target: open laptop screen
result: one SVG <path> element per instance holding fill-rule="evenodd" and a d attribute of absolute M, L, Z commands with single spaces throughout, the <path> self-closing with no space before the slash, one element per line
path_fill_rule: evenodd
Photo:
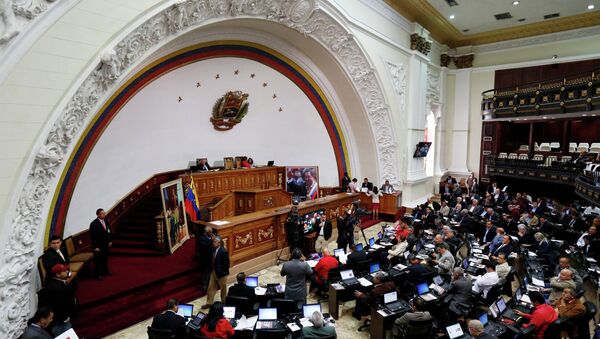
<path fill-rule="evenodd" d="M 193 315 L 193 305 L 191 304 L 179 304 L 178 307 L 178 314 L 184 317 L 191 318 Z"/>
<path fill-rule="evenodd" d="M 357 243 L 359 244 L 356 244 L 355 249 L 358 253 L 359 252 L 363 250 L 363 245 L 362 243 Z"/>
<path fill-rule="evenodd" d="M 427 283 L 421 283 L 417 285 L 417 290 L 419 295 L 421 295 L 429 293 L 430 291 Z"/>
<path fill-rule="evenodd" d="M 341 255 L 345 254 L 345 253 L 344 249 L 334 249 L 334 253 L 333 251 L 335 257 L 339 257 Z"/>
<path fill-rule="evenodd" d="M 369 246 L 373 246 L 375 243 L 375 238 L 373 237 L 371 238 L 369 238 Z"/>
<path fill-rule="evenodd" d="M 446 330 L 450 339 L 455 339 L 460 337 L 464 335 L 463 331 L 460 325 L 460 324 L 457 323 L 446 327 Z"/>
<path fill-rule="evenodd" d="M 384 304 L 388 304 L 397 301 L 397 292 L 395 291 L 387 293 L 384 294 Z"/>
<path fill-rule="evenodd" d="M 434 277 L 433 276 L 433 281 L 435 285 L 441 286 L 443 283 L 443 279 L 438 275 Z"/>
<path fill-rule="evenodd" d="M 354 277 L 353 271 L 351 270 L 343 270 L 345 271 L 341 271 L 340 273 L 342 280 L 346 280 L 351 278 Z"/>
<path fill-rule="evenodd" d="M 257 287 L 258 285 L 258 277 L 247 277 L 246 280 L 246 285 L 250 287 Z"/>
<path fill-rule="evenodd" d="M 258 320 L 277 320 L 277 308 L 259 308 L 258 311 Z"/>
<path fill-rule="evenodd" d="M 315 311 L 317 311 L 321 312 L 321 305 L 319 304 L 307 304 L 303 305 L 303 317 L 308 318 L 310 318 Z"/>
<path fill-rule="evenodd" d="M 506 309 L 506 304 L 503 298 L 501 296 L 497 301 L 496 303 L 498 308 L 499 314 L 503 314 Z"/>
<path fill-rule="evenodd" d="M 224 312 L 223 314 L 226 319 L 234 319 L 235 317 L 236 307 L 232 306 L 224 306 L 223 308 Z"/>
<path fill-rule="evenodd" d="M 482 314 L 481 314 L 479 318 L 479 320 L 482 324 L 483 325 L 485 326 L 488 322 L 488 316 L 487 312 Z"/>
<path fill-rule="evenodd" d="M 375 272 L 380 271 L 380 264 L 378 263 L 374 263 L 370 265 L 370 273 L 374 273 Z"/>

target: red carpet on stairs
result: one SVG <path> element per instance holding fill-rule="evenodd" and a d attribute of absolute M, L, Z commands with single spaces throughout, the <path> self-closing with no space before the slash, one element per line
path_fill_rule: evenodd
<path fill-rule="evenodd" d="M 361 218 L 361 228 L 364 229 L 368 228 L 379 223 L 383 221 L 382 219 L 372 219 L 372 217 L 370 216 L 365 216 Z"/>
<path fill-rule="evenodd" d="M 193 260 L 195 248 L 194 239 L 190 239 L 172 255 L 157 257 L 115 256 L 109 258 L 109 267 L 113 276 L 104 277 L 102 281 L 86 278 L 79 281 L 77 293 L 81 306 L 81 311 L 78 317 L 73 320 L 73 326 L 80 338 L 87 339 L 100 338 L 135 324 L 152 316 L 163 310 L 167 299 L 173 297 L 177 298 L 183 303 L 200 297 L 206 294 L 199 288 L 201 277 L 197 265 Z"/>

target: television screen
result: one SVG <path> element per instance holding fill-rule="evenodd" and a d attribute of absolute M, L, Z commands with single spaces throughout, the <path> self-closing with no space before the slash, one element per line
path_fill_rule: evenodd
<path fill-rule="evenodd" d="M 415 149 L 414 157 L 418 158 L 419 157 L 426 157 L 432 143 L 430 142 L 419 142 L 416 146 L 416 151 Z"/>
<path fill-rule="evenodd" d="M 313 231 L 315 228 L 315 224 L 317 220 L 321 218 L 321 216 L 325 213 L 324 209 L 318 209 L 320 210 L 310 212 L 305 214 L 304 214 L 302 218 L 303 222 L 304 233 L 308 233 Z"/>
<path fill-rule="evenodd" d="M 306 166 L 304 167 L 286 167 L 286 191 L 292 194 L 294 198 L 300 201 L 311 200 L 317 199 L 319 194 L 318 177 L 318 166 Z"/>

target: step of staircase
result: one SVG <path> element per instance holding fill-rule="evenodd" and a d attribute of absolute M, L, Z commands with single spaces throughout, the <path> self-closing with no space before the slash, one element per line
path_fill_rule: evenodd
<path fill-rule="evenodd" d="M 123 239 L 117 238 L 112 240 L 112 247 L 113 249 L 120 248 L 146 248 L 153 247 L 155 243 L 154 241 L 150 241 L 143 239 Z"/>
<path fill-rule="evenodd" d="M 150 246 L 143 248 L 112 248 L 109 253 L 109 255 L 114 256 L 138 256 L 142 257 L 153 256 L 161 256 L 165 254 L 163 250 L 158 249 L 153 246 L 151 247 Z"/>

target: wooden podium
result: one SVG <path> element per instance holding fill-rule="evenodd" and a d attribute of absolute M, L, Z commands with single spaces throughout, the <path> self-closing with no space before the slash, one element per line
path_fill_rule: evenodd
<path fill-rule="evenodd" d="M 396 215 L 397 210 L 402 206 L 402 191 L 397 191 L 391 194 L 384 194 L 380 199 L 380 204 L 379 213 L 382 214 L 392 215 Z M 372 210 L 372 198 L 362 191 L 360 194 L 361 207 L 370 211 Z"/>

